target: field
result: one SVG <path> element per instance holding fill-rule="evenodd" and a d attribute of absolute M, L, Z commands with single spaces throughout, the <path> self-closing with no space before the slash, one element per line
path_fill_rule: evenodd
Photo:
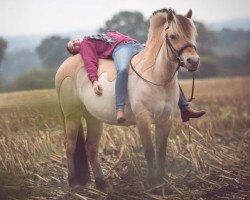
<path fill-rule="evenodd" d="M 81 188 L 75 191 L 70 191 L 66 182 L 67 174 L 65 151 L 63 145 L 64 135 L 55 90 L 41 90 L 7 93 L 0 94 L 0 200 L 11 199 L 60 199 L 64 200 L 83 199 L 157 199 L 197 199 L 201 200 L 210 199 L 249 199 L 250 195 L 250 93 L 250 77 L 236 77 L 232 78 L 196 80 L 195 99 L 191 105 L 195 108 L 202 108 L 208 112 L 205 116 L 197 120 L 192 120 L 188 123 L 181 123 L 180 116 L 178 108 L 173 119 L 173 125 L 168 143 L 167 153 L 166 172 L 163 184 L 150 188 L 146 187 L 144 183 L 146 166 L 140 141 L 137 131 L 133 126 L 126 128 L 105 125 L 100 147 L 100 158 L 105 174 L 113 185 L 113 193 L 108 196 L 95 188 L 93 181 L 85 188 Z M 190 80 L 180 82 L 189 98 L 191 84 Z"/>

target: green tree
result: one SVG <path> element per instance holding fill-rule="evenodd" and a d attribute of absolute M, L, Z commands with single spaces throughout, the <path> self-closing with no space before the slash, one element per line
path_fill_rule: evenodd
<path fill-rule="evenodd" d="M 243 58 L 242 58 L 244 63 L 242 64 L 246 66 L 245 68 L 249 69 L 248 70 L 249 73 L 250 71 L 250 47 L 249 47 L 245 49 L 243 53 Z"/>
<path fill-rule="evenodd" d="M 140 12 L 136 12 L 122 11 L 113 16 L 110 20 L 106 21 L 105 26 L 99 29 L 98 31 L 101 32 L 109 30 L 118 31 L 133 38 L 134 38 L 140 42 L 144 43 L 147 39 L 148 27 L 148 23 Z"/>
<path fill-rule="evenodd" d="M 197 47 L 199 51 L 199 53 L 204 54 L 209 54 L 214 51 L 214 48 L 218 42 L 218 37 L 217 37 L 215 32 L 208 29 L 203 23 L 199 22 L 195 22 L 195 23 L 197 30 L 198 34 L 197 41 Z"/>
<path fill-rule="evenodd" d="M 18 76 L 23 73 L 26 72 L 32 68 L 41 68 L 41 64 L 42 65 L 38 56 L 36 53 L 28 50 L 22 50 L 18 51 L 14 51 L 8 52 L 5 56 L 4 60 L 2 63 L 2 72 L 5 78 L 5 82 L 9 82 L 13 80 Z"/>
<path fill-rule="evenodd" d="M 198 34 L 197 42 L 197 46 L 198 54 L 200 55 L 201 59 L 201 65 L 199 75 L 199 77 L 203 77 L 218 76 L 219 72 L 218 66 L 219 58 L 215 51 L 216 48 L 218 44 L 218 39 L 214 31 L 208 29 L 203 23 L 199 22 L 195 22 Z"/>
<path fill-rule="evenodd" d="M 17 91 L 18 90 L 24 90 L 41 89 L 54 88 L 54 78 L 56 70 L 57 69 L 54 68 L 50 69 L 32 69 L 27 72 L 20 75 L 13 81 L 11 83 L 8 87 L 7 90 Z"/>
<path fill-rule="evenodd" d="M 43 39 L 40 45 L 36 48 L 36 52 L 40 58 L 44 66 L 44 67 L 49 68 L 58 68 L 58 67 L 69 55 L 69 54 L 66 49 L 66 46 L 67 42 L 71 39 L 67 38 L 62 38 L 59 36 L 55 36 L 57 35 L 47 38 Z"/>
<path fill-rule="evenodd" d="M 5 51 L 7 47 L 7 42 L 4 38 L 0 37 L 0 65 L 2 61 L 5 53 Z"/>
<path fill-rule="evenodd" d="M 220 75 L 231 75 L 229 76 L 238 75 L 248 75 L 250 72 L 250 47 L 250 31 L 243 30 L 241 29 L 235 30 L 227 28 L 225 28 L 220 31 L 216 32 L 219 40 L 219 45 L 216 51 L 220 57 Z"/>
<path fill-rule="evenodd" d="M 7 46 L 7 42 L 4 38 L 0 37 L 0 65 L 1 67 L 1 63 L 4 57 Z M 4 83 L 4 82 L 2 74 L 2 71 L 0 67 L 0 89 L 1 91 Z"/>

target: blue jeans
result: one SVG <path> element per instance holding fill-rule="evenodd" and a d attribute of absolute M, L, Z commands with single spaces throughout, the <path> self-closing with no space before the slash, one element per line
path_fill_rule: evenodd
<path fill-rule="evenodd" d="M 187 111 L 187 110 L 189 106 L 188 102 L 185 97 L 185 96 L 179 84 L 179 89 L 180 91 L 178 105 L 181 111 Z"/>
<path fill-rule="evenodd" d="M 117 77 L 115 85 L 116 103 L 116 109 L 118 110 L 122 110 L 123 112 L 125 105 L 125 100 L 127 93 L 128 69 L 129 71 L 130 62 L 133 56 L 141 51 L 144 47 L 142 44 L 131 41 L 131 42 L 121 44 L 116 47 L 113 52 L 112 57 L 113 57 L 117 73 Z"/>

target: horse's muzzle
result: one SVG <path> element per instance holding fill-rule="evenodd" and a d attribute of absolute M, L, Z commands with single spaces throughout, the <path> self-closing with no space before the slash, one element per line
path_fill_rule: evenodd
<path fill-rule="evenodd" d="M 194 57 L 192 58 L 188 58 L 186 61 L 186 68 L 187 68 L 189 72 L 193 72 L 197 70 L 200 64 L 200 58 L 198 57 Z"/>

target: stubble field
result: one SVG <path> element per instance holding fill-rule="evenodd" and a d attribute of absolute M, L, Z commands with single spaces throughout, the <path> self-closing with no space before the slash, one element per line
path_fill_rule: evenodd
<path fill-rule="evenodd" d="M 65 200 L 82 199 L 188 199 L 249 199 L 250 193 L 250 91 L 250 77 L 237 77 L 233 78 L 196 80 L 195 99 L 192 105 L 195 109 L 202 108 L 208 112 L 205 116 L 197 120 L 192 120 L 188 123 L 182 124 L 178 108 L 173 119 L 173 125 L 168 143 L 167 153 L 166 172 L 163 184 L 152 187 L 146 187 L 144 183 L 146 169 L 146 165 L 138 133 L 134 126 L 123 128 L 105 125 L 100 146 L 100 157 L 105 175 L 113 185 L 113 193 L 108 195 L 96 189 L 93 181 L 85 187 L 71 192 L 67 185 L 67 173 L 65 152 L 63 144 L 64 136 L 56 94 L 55 90 L 41 90 L 7 93 L 0 93 L 0 199 L 61 199 Z M 191 85 L 191 81 L 181 81 L 185 94 L 189 97 Z"/>

